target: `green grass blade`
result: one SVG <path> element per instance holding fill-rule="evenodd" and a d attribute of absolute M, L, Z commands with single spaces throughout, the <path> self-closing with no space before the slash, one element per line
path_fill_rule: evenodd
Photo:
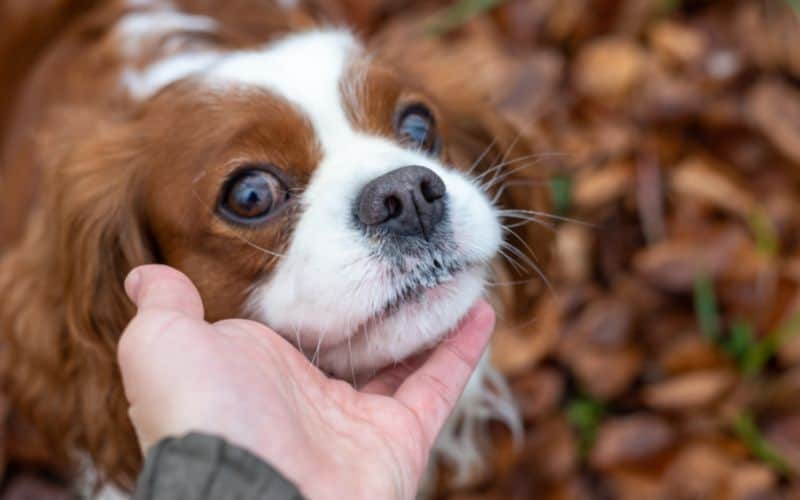
<path fill-rule="evenodd" d="M 744 320 L 737 320 L 731 327 L 730 336 L 725 344 L 725 348 L 728 353 L 741 364 L 747 353 L 753 348 L 756 343 L 753 326 Z"/>
<path fill-rule="evenodd" d="M 754 456 L 777 472 L 787 476 L 790 472 L 789 466 L 785 460 L 770 444 L 764 437 L 750 414 L 743 414 L 736 417 L 733 423 L 734 430 L 738 437 Z"/>
<path fill-rule="evenodd" d="M 721 331 L 721 323 L 717 307 L 716 297 L 712 280 L 706 276 L 699 276 L 695 279 L 694 288 L 694 300 L 695 312 L 702 335 L 711 342 L 716 343 L 720 343 Z"/>
<path fill-rule="evenodd" d="M 749 216 L 748 221 L 749 226 L 752 233 L 755 238 L 757 247 L 760 253 L 769 257 L 773 257 L 778 254 L 780 245 L 779 236 L 777 231 L 773 223 L 763 208 L 758 208 Z"/>
<path fill-rule="evenodd" d="M 429 28 L 430 34 L 441 36 L 461 26 L 474 17 L 504 2 L 506 0 L 460 0 L 448 8 L 433 22 Z"/>
<path fill-rule="evenodd" d="M 577 431 L 579 442 L 579 451 L 582 458 L 586 457 L 594 444 L 601 421 L 606 411 L 604 405 L 600 402 L 588 397 L 581 397 L 571 401 L 567 406 L 566 410 L 566 414 L 569 421 Z"/>
<path fill-rule="evenodd" d="M 793 314 L 790 318 L 764 338 L 756 343 L 753 347 L 746 352 L 744 358 L 741 363 L 742 372 L 748 376 L 754 376 L 760 373 L 766 364 L 775 354 L 780 347 L 792 337 L 800 333 L 800 311 Z"/>
<path fill-rule="evenodd" d="M 551 178 L 549 184 L 554 211 L 558 215 L 564 216 L 570 213 L 572 206 L 572 178 L 567 174 L 558 174 Z"/>

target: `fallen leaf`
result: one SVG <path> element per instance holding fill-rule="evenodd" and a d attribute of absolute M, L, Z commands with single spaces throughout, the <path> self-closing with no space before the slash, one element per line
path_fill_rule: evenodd
<path fill-rule="evenodd" d="M 607 469 L 627 464 L 639 464 L 643 461 L 653 458 L 664 452 L 675 444 L 677 435 L 669 423 L 664 419 L 654 415 L 646 414 L 633 415 L 605 420 L 601 426 L 594 446 L 590 456 L 591 465 L 599 469 Z"/>
<path fill-rule="evenodd" d="M 800 163 L 800 91 L 786 83 L 776 79 L 768 78 L 757 83 L 747 96 L 746 109 L 750 122 L 784 154 L 795 162 Z"/>
<path fill-rule="evenodd" d="M 633 41 L 625 38 L 609 37 L 596 40 L 583 48 L 577 56 L 574 69 L 576 87 L 585 95 L 598 99 L 614 99 L 622 97 L 633 89 L 642 77 L 645 61 L 644 51 Z"/>
<path fill-rule="evenodd" d="M 662 382 L 646 386 L 643 392 L 643 398 L 645 403 L 652 408 L 661 410 L 680 411 L 692 410 L 705 407 L 715 402 L 729 389 L 736 379 L 730 372 L 723 370 L 710 370 L 693 372 L 674 376 Z"/>

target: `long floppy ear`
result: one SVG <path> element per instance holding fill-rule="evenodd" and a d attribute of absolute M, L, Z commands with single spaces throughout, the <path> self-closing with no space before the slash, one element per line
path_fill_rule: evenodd
<path fill-rule="evenodd" d="M 122 485 L 130 486 L 140 464 L 140 455 L 127 415 L 127 409 L 115 360 L 115 341 L 134 312 L 121 284 L 130 268 L 153 260 L 137 209 L 136 156 L 126 148 L 127 139 L 122 130 L 104 126 L 61 142 L 62 148 L 49 141 L 40 148 L 51 156 L 43 160 L 44 177 L 38 204 L 27 225 L 23 239 L 0 259 L 0 370 L 3 392 L 10 398 L 13 410 L 40 433 L 59 463 L 67 467 L 75 461 L 74 449 L 87 450 L 103 472 Z"/>

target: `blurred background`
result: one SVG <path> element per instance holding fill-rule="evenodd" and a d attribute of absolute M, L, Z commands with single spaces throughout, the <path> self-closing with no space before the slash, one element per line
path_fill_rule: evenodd
<path fill-rule="evenodd" d="M 438 53 L 459 61 L 466 84 L 481 90 L 533 147 L 543 171 L 555 172 L 540 182 L 550 193 L 557 219 L 541 217 L 538 222 L 552 227 L 555 255 L 543 271 L 551 285 L 541 293 L 529 325 L 496 333 L 494 357 L 520 403 L 526 426 L 524 444 L 514 453 L 507 430 L 495 428 L 491 471 L 461 490 L 441 486 L 441 499 L 800 499 L 800 116 L 800 0 L 689 1 L 669 0 L 476 0 L 432 2 L 348 0 L 336 2 L 342 15 L 366 33 L 417 30 Z"/>
<path fill-rule="evenodd" d="M 550 283 L 539 293 L 532 320 L 521 327 L 500 329 L 494 339 L 494 362 L 509 380 L 525 419 L 525 437 L 515 451 L 507 428 L 492 428 L 491 469 L 460 489 L 446 485 L 446 473 L 440 479 L 440 499 L 721 499 L 800 499 L 800 0 L 321 0 L 316 2 L 364 34 L 416 33 L 433 52 L 460 62 L 460 79 L 484 95 L 533 147 L 542 173 L 537 188 L 549 190 L 554 214 L 531 223 L 547 225 L 553 236 L 553 257 L 541 270 Z M 28 498 L 65 498 L 62 492 L 31 482 Z"/>

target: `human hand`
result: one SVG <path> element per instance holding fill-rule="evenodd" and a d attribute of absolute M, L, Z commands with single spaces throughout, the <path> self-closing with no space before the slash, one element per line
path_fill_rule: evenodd
<path fill-rule="evenodd" d="M 282 337 L 260 323 L 236 318 L 210 324 L 203 319 L 203 305 L 198 292 L 186 276 L 167 266 L 149 265 L 135 269 L 126 280 L 126 291 L 139 309 L 119 341 L 118 356 L 131 418 L 144 453 L 161 439 L 197 431 L 217 435 L 260 456 L 294 482 L 310 498 L 414 498 L 436 436 L 452 410 L 486 346 L 494 324 L 494 314 L 489 305 L 479 300 L 456 331 L 426 356 L 420 356 L 416 361 L 383 371 L 358 391 L 344 381 L 328 378 Z"/>

